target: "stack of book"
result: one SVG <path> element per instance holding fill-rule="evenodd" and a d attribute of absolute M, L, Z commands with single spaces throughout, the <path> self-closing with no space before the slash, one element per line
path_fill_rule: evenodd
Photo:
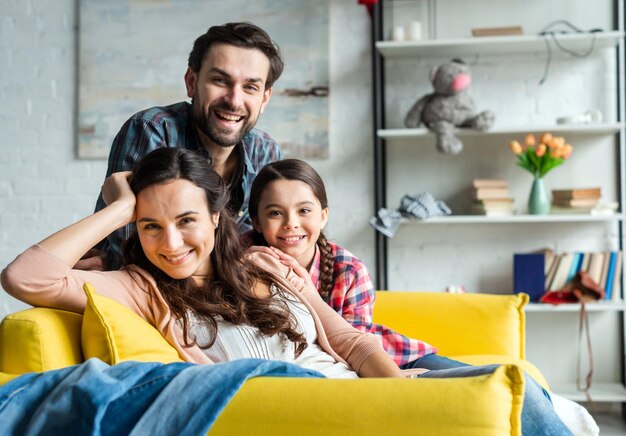
<path fill-rule="evenodd" d="M 601 196 L 601 187 L 592 187 L 590 188 L 558 189 L 552 191 L 552 202 L 551 213 L 590 213 L 599 203 Z"/>
<path fill-rule="evenodd" d="M 622 251 L 586 252 L 566 252 L 557 254 L 548 249 L 537 253 L 514 254 L 514 292 L 527 292 L 533 301 L 538 301 L 545 292 L 559 290 L 572 280 L 578 271 L 585 271 L 599 286 L 605 290 L 605 300 L 614 301 L 621 301 Z"/>
<path fill-rule="evenodd" d="M 470 214 L 490 216 L 506 216 L 514 214 L 514 200 L 509 195 L 509 190 L 506 180 L 496 179 L 474 179 L 472 182 L 472 203 L 470 209 Z"/>

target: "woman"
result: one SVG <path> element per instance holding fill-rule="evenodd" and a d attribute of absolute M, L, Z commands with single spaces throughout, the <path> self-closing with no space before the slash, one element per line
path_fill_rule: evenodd
<path fill-rule="evenodd" d="M 107 207 L 52 235 L 24 252 L 2 272 L 2 285 L 7 292 L 29 304 L 83 312 L 87 300 L 81 288 L 84 282 L 91 282 L 98 293 L 112 298 L 133 310 L 158 329 L 184 360 L 197 363 L 209 363 L 245 357 L 255 357 L 289 361 L 333 377 L 403 377 L 402 373 L 373 336 L 356 331 L 320 299 L 305 271 L 300 271 L 301 276 L 271 256 L 261 253 L 243 257 L 234 223 L 224 208 L 228 200 L 226 185 L 203 158 L 190 150 L 163 148 L 149 153 L 137 165 L 132 173 L 115 173 L 104 182 L 103 194 Z M 125 246 L 126 267 L 119 271 L 102 272 L 73 270 L 71 266 L 89 249 L 112 232 L 133 221 L 137 230 Z"/>

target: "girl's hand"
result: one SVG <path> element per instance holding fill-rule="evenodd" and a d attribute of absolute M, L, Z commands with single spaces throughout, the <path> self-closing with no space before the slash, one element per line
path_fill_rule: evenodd
<path fill-rule="evenodd" d="M 312 289 L 316 289 L 313 283 L 308 271 L 301 265 L 300 265 L 296 259 L 277 248 L 273 247 L 269 247 L 270 250 L 272 250 L 274 257 L 280 260 L 282 264 L 292 269 L 296 274 L 298 276 L 303 279 L 306 285 L 311 287 Z"/>
<path fill-rule="evenodd" d="M 102 189 L 103 200 L 108 206 L 115 202 L 118 202 L 125 206 L 123 209 L 128 220 L 127 222 L 131 222 L 134 221 L 136 198 L 130 187 L 129 181 L 132 174 L 132 171 L 116 172 L 105 179 Z"/>
<path fill-rule="evenodd" d="M 253 245 L 248 248 L 245 252 L 245 254 L 250 254 L 258 252 L 264 253 L 269 255 L 279 260 L 280 260 L 280 258 L 270 247 Z"/>

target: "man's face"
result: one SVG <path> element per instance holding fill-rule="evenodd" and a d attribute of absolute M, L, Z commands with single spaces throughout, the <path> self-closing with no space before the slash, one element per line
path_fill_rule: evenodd
<path fill-rule="evenodd" d="M 260 50 L 240 48 L 225 44 L 217 44 L 212 46 L 204 57 L 200 71 L 196 73 L 188 69 L 185 78 L 187 94 L 192 100 L 194 121 L 202 133 L 215 144 L 226 147 L 234 146 L 253 128 L 271 97 L 271 88 L 266 89 L 265 84 L 269 71 L 270 61 Z"/>

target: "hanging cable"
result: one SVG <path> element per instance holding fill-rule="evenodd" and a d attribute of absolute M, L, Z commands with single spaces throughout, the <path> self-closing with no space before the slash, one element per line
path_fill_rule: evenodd
<path fill-rule="evenodd" d="M 550 41 L 553 41 L 556 47 L 563 52 L 578 58 L 585 58 L 591 55 L 591 54 L 595 48 L 596 38 L 595 33 L 600 32 L 602 29 L 593 29 L 586 31 L 579 28 L 566 20 L 560 19 L 547 24 L 539 34 L 542 38 L 546 46 L 546 62 L 544 68 L 544 72 L 539 82 L 539 85 L 543 85 L 547 79 L 552 61 L 552 47 Z M 567 34 L 569 33 L 588 33 L 592 35 L 590 46 L 584 51 L 580 53 L 564 47 L 557 37 L 558 34 Z M 563 32 L 563 30 L 560 31 L 550 30 L 559 25 L 564 25 L 570 29 Z"/>

